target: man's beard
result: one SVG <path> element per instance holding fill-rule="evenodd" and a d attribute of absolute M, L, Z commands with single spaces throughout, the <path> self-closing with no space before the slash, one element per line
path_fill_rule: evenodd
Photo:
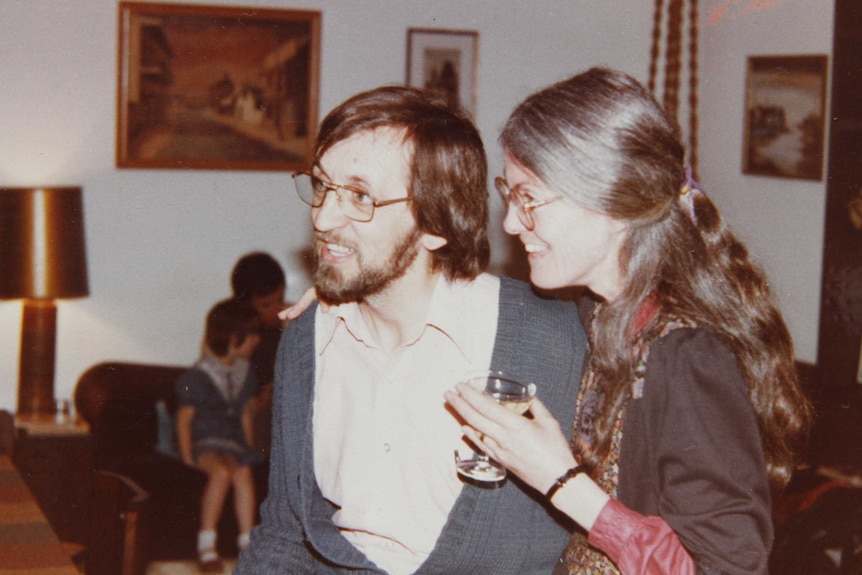
<path fill-rule="evenodd" d="M 319 299 L 331 305 L 336 305 L 351 302 L 360 302 L 373 295 L 382 291 L 394 281 L 403 276 L 419 254 L 419 240 L 422 234 L 419 229 L 415 228 L 394 246 L 387 261 L 377 268 L 364 268 L 361 254 L 357 251 L 355 255 L 359 271 L 355 277 L 348 279 L 335 267 L 320 260 L 319 250 L 314 250 L 314 260 L 316 271 L 313 278 Z"/>

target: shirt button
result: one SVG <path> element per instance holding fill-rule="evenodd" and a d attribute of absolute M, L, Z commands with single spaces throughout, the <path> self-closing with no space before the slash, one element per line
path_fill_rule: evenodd
<path fill-rule="evenodd" d="M 384 443 L 383 445 L 383 449 L 386 453 L 390 452 L 391 448 L 390 444 L 388 443 Z"/>

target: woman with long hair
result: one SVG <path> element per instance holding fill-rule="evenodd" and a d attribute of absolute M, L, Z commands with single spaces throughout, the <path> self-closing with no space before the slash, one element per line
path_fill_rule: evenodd
<path fill-rule="evenodd" d="M 555 573 L 765 573 L 772 536 L 770 497 L 790 480 L 797 444 L 807 436 L 811 411 L 795 377 L 793 343 L 763 274 L 722 219 L 716 207 L 686 169 L 678 128 L 639 82 L 617 71 L 595 68 L 532 94 L 513 111 L 501 134 L 506 176 L 495 183 L 508 208 L 503 228 L 523 241 L 530 263 L 532 283 L 545 290 L 579 285 L 588 289 L 582 313 L 590 338 L 590 355 L 584 369 L 573 430 L 562 430 L 539 399 L 533 402 L 531 418 L 517 416 L 464 385 L 446 396 L 465 421 L 465 434 L 483 450 L 537 490 L 579 525 Z"/>

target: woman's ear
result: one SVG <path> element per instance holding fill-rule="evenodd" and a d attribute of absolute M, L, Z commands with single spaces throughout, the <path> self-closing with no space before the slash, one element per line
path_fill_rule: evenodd
<path fill-rule="evenodd" d="M 618 234 L 623 233 L 627 233 L 629 228 L 629 223 L 625 220 L 614 218 L 610 218 L 612 232 Z"/>
<path fill-rule="evenodd" d="M 421 241 L 423 246 L 427 251 L 432 252 L 437 250 L 443 247 L 448 244 L 448 240 L 440 236 L 433 235 L 429 234 L 423 234 Z"/>

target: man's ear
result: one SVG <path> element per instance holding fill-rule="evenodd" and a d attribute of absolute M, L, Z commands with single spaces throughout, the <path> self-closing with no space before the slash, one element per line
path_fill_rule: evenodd
<path fill-rule="evenodd" d="M 421 241 L 422 245 L 427 251 L 432 252 L 437 250 L 448 244 L 448 240 L 440 236 L 433 235 L 429 234 L 423 234 Z"/>

